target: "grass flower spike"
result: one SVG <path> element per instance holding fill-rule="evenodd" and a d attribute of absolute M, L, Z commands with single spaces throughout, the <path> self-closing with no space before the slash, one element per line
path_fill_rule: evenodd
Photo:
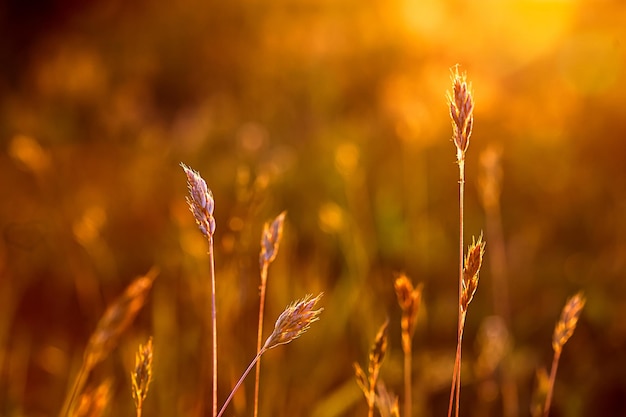
<path fill-rule="evenodd" d="M 267 221 L 264 225 L 261 241 L 260 264 L 261 268 L 263 268 L 265 264 L 269 264 L 274 261 L 277 255 L 280 243 L 282 238 L 284 221 L 287 213 L 283 210 L 271 223 Z"/>
<path fill-rule="evenodd" d="M 479 274 L 484 254 L 486 243 L 482 241 L 482 235 L 479 237 L 477 242 L 473 241 L 468 250 L 468 253 L 465 259 L 465 264 L 463 272 L 463 290 L 461 300 L 461 309 L 466 312 L 478 286 Z"/>
<path fill-rule="evenodd" d="M 132 394 L 136 407 L 137 417 L 141 417 L 143 408 L 143 404 L 146 398 L 152 378 L 152 370 L 153 348 L 152 338 L 151 337 L 145 345 L 140 345 L 136 354 L 135 367 L 134 371 L 131 372 Z"/>
<path fill-rule="evenodd" d="M 205 237 L 214 235 L 216 224 L 213 216 L 214 206 L 214 201 L 213 196 L 205 181 L 198 172 L 181 163 L 180 165 L 183 169 L 187 177 L 189 195 L 186 200 L 200 230 Z"/>
<path fill-rule="evenodd" d="M 364 394 L 368 405 L 368 417 L 373 417 L 374 413 L 374 408 L 376 401 L 376 388 L 378 381 L 379 372 L 388 347 L 388 326 L 389 322 L 387 319 L 380 328 L 375 338 L 374 343 L 370 349 L 367 375 L 363 370 L 358 363 L 354 363 L 355 374 L 357 383 Z"/>
<path fill-rule="evenodd" d="M 457 157 L 458 161 L 463 161 L 468 147 L 473 126 L 473 117 L 474 101 L 472 96 L 471 85 L 467 83 L 466 74 L 459 74 L 457 65 L 452 74 L 453 89 L 452 93 L 448 93 L 449 111 L 452 122 L 453 134 L 453 140 L 457 150 Z"/>
<path fill-rule="evenodd" d="M 554 329 L 552 344 L 554 352 L 553 361 L 550 374 L 543 416 L 548 417 L 550 408 L 558 365 L 560 357 L 563 347 L 573 334 L 586 300 L 582 292 L 580 292 L 568 299 L 562 311 L 561 316 Z"/>
<path fill-rule="evenodd" d="M 573 334 L 577 324 L 578 320 L 586 302 L 585 296 L 581 293 L 577 293 L 577 294 L 568 299 L 562 311 L 560 319 L 555 327 L 553 337 L 552 345 L 555 352 L 560 352 L 565 344 Z"/>
<path fill-rule="evenodd" d="M 310 295 L 305 296 L 302 300 L 290 304 L 277 319 L 273 332 L 267 339 L 261 351 L 262 352 L 283 344 L 289 343 L 299 337 L 309 329 L 311 324 L 318 320 L 323 308 L 316 310 L 313 309 L 324 293 L 321 293 L 312 299 Z"/>

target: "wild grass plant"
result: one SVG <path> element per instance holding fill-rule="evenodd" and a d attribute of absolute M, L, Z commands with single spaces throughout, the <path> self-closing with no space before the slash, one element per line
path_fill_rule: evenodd
<path fill-rule="evenodd" d="M 448 417 L 458 417 L 460 412 L 462 352 L 463 336 L 469 306 L 477 291 L 486 245 L 481 233 L 478 239 L 474 238 L 465 253 L 464 248 L 464 227 L 465 163 L 474 121 L 473 115 L 474 105 L 473 93 L 465 74 L 460 74 L 457 65 L 452 72 L 452 90 L 447 96 L 453 131 L 452 140 L 456 149 L 457 164 L 459 169 L 459 263 L 457 340 L 448 405 Z M 502 332 L 506 333 L 509 324 L 508 297 L 508 288 L 505 278 L 506 266 L 500 220 L 499 202 L 500 186 L 496 151 L 491 150 L 491 154 L 485 153 L 481 158 L 486 172 L 480 182 L 482 202 L 490 222 L 489 230 L 497 242 L 496 261 L 491 265 L 495 275 L 493 291 L 497 322 L 504 326 Z M 381 417 L 400 415 L 397 397 L 389 392 L 379 377 L 383 358 L 388 348 L 388 320 L 378 332 L 370 352 L 367 374 L 356 362 L 354 366 L 357 384 L 365 396 L 368 407 L 368 417 L 374 416 L 374 405 L 378 405 Z M 422 301 L 422 283 L 415 287 L 404 273 L 395 279 L 394 285 L 401 312 L 401 342 L 404 359 L 404 416 L 412 417 L 412 360 L 413 350 L 412 341 L 419 307 Z M 549 413 L 557 368 L 563 346 L 572 335 L 585 302 L 582 292 L 567 300 L 560 319 L 555 328 L 552 342 L 554 355 L 550 376 L 540 378 L 539 389 L 539 406 L 532 405 L 533 415 L 547 417 Z M 506 367 L 502 365 L 503 373 L 501 393 L 504 416 L 517 416 L 517 390 Z M 506 355 L 504 346 L 499 356 Z"/>
<path fill-rule="evenodd" d="M 205 181 L 198 172 L 180 163 L 187 176 L 188 187 L 190 196 L 186 200 L 201 233 L 208 239 L 211 270 L 212 326 L 213 342 L 212 346 L 213 378 L 212 392 L 213 396 L 213 417 L 221 417 L 238 389 L 252 368 L 256 365 L 257 371 L 255 382 L 255 392 L 254 413 L 257 415 L 260 365 L 261 356 L 269 350 L 281 345 L 289 343 L 307 331 L 312 323 L 318 320 L 323 309 L 313 310 L 323 293 L 314 297 L 307 295 L 303 299 L 290 304 L 278 318 L 273 331 L 262 346 L 258 342 L 256 355 L 232 389 L 218 413 L 217 398 L 217 339 L 215 297 L 215 280 L 213 250 L 213 234 L 215 230 L 215 220 L 213 216 L 214 202 L 212 194 Z M 269 265 L 276 257 L 282 235 L 285 212 L 283 212 L 271 223 L 266 223 L 262 234 L 260 258 L 261 277 L 258 340 L 261 340 L 263 322 L 266 284 Z"/>
<path fill-rule="evenodd" d="M 265 309 L 269 268 L 277 257 L 283 234 L 286 212 L 265 223 L 261 234 L 259 258 L 260 273 L 258 322 L 255 354 L 235 384 L 218 383 L 218 327 L 216 302 L 219 286 L 215 270 L 214 236 L 216 232 L 215 203 L 212 192 L 198 172 L 181 163 L 187 182 L 188 190 L 187 205 L 198 228 L 207 244 L 209 264 L 209 294 L 210 313 L 203 316 L 205 330 L 211 334 L 211 348 L 201 347 L 202 355 L 211 365 L 211 416 L 223 417 L 252 369 L 256 368 L 251 415 L 259 416 L 259 405 L 263 398 L 261 386 L 261 358 L 270 350 L 293 341 L 304 333 L 318 320 L 323 309 L 316 307 L 323 294 L 309 295 L 288 305 L 276 320 L 273 330 L 263 343 Z M 420 348 L 413 343 L 421 307 L 425 304 L 423 283 L 415 285 L 406 274 L 398 274 L 393 283 L 400 314 L 399 324 L 386 319 L 375 335 L 365 367 L 354 362 L 355 382 L 365 398 L 368 417 L 411 417 L 415 415 L 413 403 L 415 367 L 414 360 Z M 464 223 L 465 167 L 473 124 L 474 101 L 471 85 L 455 67 L 452 73 L 452 91 L 447 95 L 459 176 L 459 264 L 457 312 L 456 345 L 450 383 L 447 415 L 459 417 L 461 405 L 462 355 L 463 338 L 469 307 L 477 292 L 486 245 L 481 234 L 465 248 Z M 144 276 L 133 281 L 118 299 L 111 303 L 98 323 L 85 348 L 82 364 L 66 396 L 60 416 L 105 416 L 112 396 L 113 380 L 105 379 L 98 384 L 87 385 L 91 372 L 118 346 L 120 339 L 145 303 L 157 274 L 154 269 Z M 554 355 L 550 373 L 539 386 L 540 405 L 532 408 L 533 416 L 548 416 L 552 402 L 557 370 L 563 347 L 573 334 L 585 303 L 585 296 L 581 292 L 568 299 L 553 333 L 552 344 Z M 504 243 L 499 226 L 499 183 L 486 181 L 482 183 L 483 206 L 491 210 L 487 217 L 497 221 L 487 228 L 488 234 L 496 228 L 495 238 L 500 259 L 492 269 L 500 273 L 500 281 L 494 285 L 494 307 L 500 301 L 495 314 L 504 318 L 505 330 L 509 330 L 508 292 L 505 277 Z M 136 350 L 135 364 L 130 373 L 130 393 L 134 401 L 136 417 L 144 415 L 146 402 L 153 398 L 148 395 L 154 376 L 158 374 L 159 362 L 153 359 L 154 344 L 158 347 L 164 343 L 151 337 Z M 402 384 L 385 384 L 381 376 L 384 360 L 393 348 L 392 327 L 399 329 L 402 358 Z M 503 416 L 514 416 L 517 403 L 515 383 L 503 376 L 501 389 Z M 218 386 L 233 385 L 224 401 L 219 403 Z M 209 367 L 200 367 L 201 380 Z M 401 385 L 401 397 L 393 392 Z M 498 178 L 493 172 L 486 178 Z M 202 406 L 197 413 L 204 416 Z M 502 300 L 498 295 L 506 294 Z"/>

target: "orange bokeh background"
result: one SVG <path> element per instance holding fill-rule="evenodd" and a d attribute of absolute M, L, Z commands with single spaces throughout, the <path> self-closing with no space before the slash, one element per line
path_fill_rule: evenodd
<path fill-rule="evenodd" d="M 209 416 L 210 391 L 203 383 L 203 345 L 211 341 L 206 326 L 209 267 L 206 246 L 185 204 L 186 182 L 179 161 L 200 171 L 215 195 L 220 403 L 255 354 L 259 275 L 258 256 L 262 224 L 287 209 L 284 240 L 269 276 L 265 334 L 286 304 L 308 293 L 324 292 L 322 319 L 298 340 L 263 357 L 260 415 L 329 417 L 364 415 L 368 409 L 354 378 L 352 362 L 364 364 L 375 333 L 386 317 L 390 318 L 390 349 L 380 376 L 392 392 L 402 393 L 402 357 L 398 308 L 393 287 L 394 274 L 403 270 L 415 283 L 424 281 L 424 300 L 414 341 L 414 415 L 439 416 L 446 414 L 456 339 L 458 248 L 458 174 L 446 100 L 451 70 L 457 63 L 472 84 L 475 101 L 474 131 L 467 156 L 465 244 L 484 231 L 488 248 L 478 291 L 469 311 L 465 335 L 461 411 L 462 416 L 502 416 L 501 376 L 482 374 L 489 331 L 500 304 L 507 312 L 507 363 L 516 389 L 515 415 L 529 415 L 537 370 L 551 365 L 551 334 L 566 298 L 582 289 L 588 300 L 576 333 L 563 350 L 553 405 L 553 416 L 623 416 L 626 387 L 626 280 L 626 142 L 624 66 L 626 59 L 626 7 L 620 1 L 550 0 L 411 1 L 239 0 L 230 2 L 186 0 L 176 2 L 100 0 L 7 1 L 0 9 L 0 232 L 0 416 L 56 416 L 81 362 L 84 348 L 104 309 L 135 277 L 156 266 L 160 271 L 148 302 L 115 351 L 89 377 L 87 386 L 113 381 L 108 415 L 134 414 L 129 375 L 137 346 L 154 335 L 154 382 L 144 408 L 144 416 Z M 492 216 L 480 202 L 481 157 L 498 156 L 502 177 L 499 199 L 501 242 L 490 242 Z M 248 380 L 225 415 L 252 415 L 253 378 Z M 502 244 L 506 295 L 499 291 L 491 260 Z"/>

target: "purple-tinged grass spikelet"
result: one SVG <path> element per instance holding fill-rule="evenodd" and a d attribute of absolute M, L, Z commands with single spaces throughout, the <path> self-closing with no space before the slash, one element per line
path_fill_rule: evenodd
<path fill-rule="evenodd" d="M 187 177 L 187 181 L 189 196 L 185 198 L 189 207 L 200 230 L 204 236 L 208 238 L 214 234 L 216 226 L 215 220 L 213 216 L 214 206 L 214 201 L 213 196 L 205 181 L 198 172 L 181 162 L 180 165 L 183 169 Z"/>
<path fill-rule="evenodd" d="M 237 382 L 216 416 L 221 417 L 238 389 L 262 355 L 269 350 L 278 346 L 289 343 L 299 337 L 309 329 L 311 324 L 318 320 L 323 308 L 316 310 L 312 310 L 324 293 L 321 293 L 315 297 L 311 298 L 311 295 L 306 295 L 303 299 L 290 304 L 277 319 L 274 330 L 261 349 L 256 355 Z"/>

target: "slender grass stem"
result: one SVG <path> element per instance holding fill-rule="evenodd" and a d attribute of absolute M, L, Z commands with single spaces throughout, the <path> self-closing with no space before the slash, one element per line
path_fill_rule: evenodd
<path fill-rule="evenodd" d="M 368 396 L 368 417 L 374 417 L 375 394 L 375 387 L 371 386 L 370 386 L 370 388 Z"/>
<path fill-rule="evenodd" d="M 464 153 L 458 151 L 459 179 L 459 270 L 458 293 L 458 306 L 457 339 L 457 345 L 451 388 L 448 413 L 448 417 L 451 417 L 453 399 L 456 397 L 455 416 L 459 415 L 460 402 L 461 366 L 462 344 L 462 339 L 465 315 L 462 308 L 463 281 L 464 259 L 464 184 L 465 184 Z"/>
<path fill-rule="evenodd" d="M 257 342 L 257 354 L 261 351 L 263 341 L 262 336 L 264 316 L 264 309 L 266 294 L 266 287 L 269 263 L 264 261 L 261 270 L 260 302 L 258 327 Z M 258 417 L 259 395 L 260 377 L 261 359 L 259 356 L 256 365 L 255 383 L 254 400 L 254 411 L 253 413 L 254 417 Z"/>
<path fill-rule="evenodd" d="M 234 395 L 245 379 L 254 366 L 258 363 L 258 361 L 262 355 L 268 349 L 262 348 L 259 352 L 251 362 L 238 381 L 234 387 L 217 415 L 217 417 L 221 417 L 234 396 Z"/>
<path fill-rule="evenodd" d="M 209 248 L 210 274 L 211 276 L 211 309 L 212 331 L 212 376 L 213 380 L 212 385 L 212 416 L 217 417 L 217 391 L 218 387 L 217 358 L 217 325 L 216 302 L 215 268 L 214 263 L 214 252 L 213 235 L 209 234 L 207 237 Z"/>
<path fill-rule="evenodd" d="M 464 154 L 459 159 L 458 163 L 459 165 L 459 306 L 458 329 L 458 340 L 457 357 L 455 361 L 457 365 L 456 392 L 456 409 L 455 416 L 458 417 L 460 405 L 461 368 L 462 361 L 461 359 L 462 349 L 462 342 L 464 322 L 465 316 L 462 310 L 462 302 L 461 302 L 463 290 L 463 275 L 464 253 L 464 196 L 465 174 Z"/>
<path fill-rule="evenodd" d="M 412 416 L 412 383 L 411 379 L 412 361 L 412 343 L 409 336 L 409 342 L 408 349 L 404 353 L 404 395 L 405 399 L 404 410 L 404 415 L 408 417 Z"/>
<path fill-rule="evenodd" d="M 556 375 L 561 352 L 560 350 L 556 350 L 554 354 L 551 370 L 549 378 L 549 382 L 543 416 L 548 417 L 551 403 L 552 399 Z"/>
<path fill-rule="evenodd" d="M 460 388 L 461 370 L 461 351 L 463 332 L 464 329 L 465 313 L 462 312 L 461 315 L 462 324 L 459 332 L 457 336 L 457 345 L 451 385 L 449 406 L 448 411 L 448 417 L 451 417 L 452 413 L 453 403 L 455 404 L 455 413 L 458 417 L 459 407 Z"/>

